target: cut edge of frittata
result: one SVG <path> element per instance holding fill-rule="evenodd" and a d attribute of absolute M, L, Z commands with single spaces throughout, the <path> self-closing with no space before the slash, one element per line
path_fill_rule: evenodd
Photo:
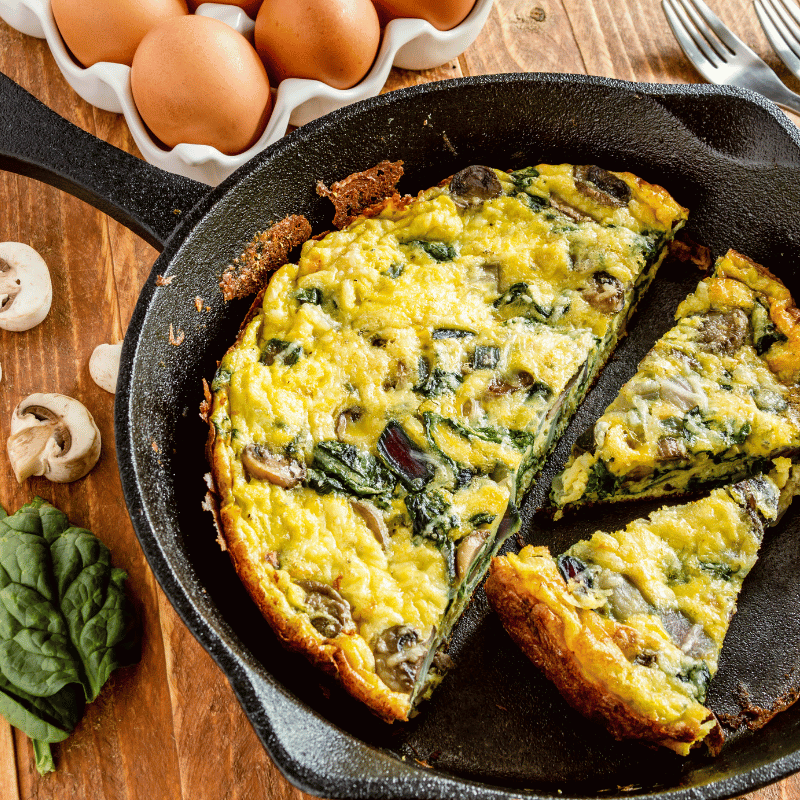
<path fill-rule="evenodd" d="M 618 280 L 604 276 L 589 288 L 589 297 L 612 321 L 585 346 L 586 357 L 552 401 L 519 464 L 526 467 L 508 481 L 508 502 L 505 512 L 475 523 L 473 532 L 457 541 L 470 556 L 439 623 L 426 639 L 400 625 L 383 645 L 386 653 L 372 652 L 370 644 L 358 634 L 353 618 L 360 611 L 351 606 L 340 584 L 289 575 L 275 550 L 254 546 L 249 511 L 231 501 L 235 482 L 242 479 L 242 464 L 231 446 L 234 426 L 224 420 L 232 378 L 226 364 L 231 352 L 258 344 L 264 320 L 272 313 L 271 283 L 253 304 L 236 340 L 220 366 L 204 409 L 209 425 L 208 454 L 212 469 L 212 488 L 207 505 L 216 511 L 221 541 L 252 598 L 285 646 L 300 653 L 341 682 L 347 691 L 387 721 L 408 718 L 417 700 L 427 697 L 451 663 L 442 651 L 451 630 L 487 569 L 490 560 L 519 525 L 517 503 L 621 335 L 629 317 L 665 256 L 667 245 L 686 219 L 686 212 L 664 190 L 625 173 L 610 173 L 591 167 L 543 167 L 553 172 L 540 180 L 536 169 L 498 175 L 506 194 L 510 191 L 529 198 L 522 201 L 534 211 L 545 208 L 568 226 L 595 216 L 614 215 L 622 202 L 611 196 L 600 203 L 589 185 L 594 177 L 613 192 L 622 184 L 643 215 L 664 228 L 652 242 L 632 285 L 623 287 Z M 275 474 L 256 476 L 245 468 L 244 479 L 262 481 L 274 496 L 295 490 L 299 473 L 318 466 L 314 460 L 303 465 L 279 455 L 271 468 Z M 411 692 L 391 690 L 376 672 L 376 661 L 409 663 L 416 674 Z M 515 285 L 500 295 L 494 303 L 509 325 L 517 324 L 513 305 L 531 299 Z M 456 205 L 475 208 L 490 198 L 480 196 L 484 187 L 472 185 L 466 170 L 450 180 L 463 182 Z M 525 324 L 563 336 L 591 339 L 590 332 L 575 332 L 565 323 L 561 329 L 550 320 L 540 320 L 537 312 Z M 414 202 L 406 198 L 389 198 L 376 215 L 403 213 Z M 294 295 L 311 307 L 319 300 L 304 283 Z M 537 389 L 522 381 L 513 386 L 498 385 L 497 392 Z M 287 350 L 269 354 L 269 362 L 290 363 Z M 556 190 L 573 184 L 572 206 Z M 369 516 L 374 511 L 361 507 L 356 514 L 370 528 Z M 480 429 L 461 434 L 476 443 L 483 435 Z M 332 495 L 321 496 L 318 504 L 330 508 Z M 339 631 L 325 629 L 325 620 L 334 620 Z M 278 272 L 273 281 L 284 280 L 289 265 Z M 591 277 L 597 264 L 581 264 Z M 457 552 L 453 552 L 454 569 L 461 573 Z M 304 254 L 316 244 L 311 241 L 304 246 Z M 576 191 L 578 179 L 585 188 Z"/>
<path fill-rule="evenodd" d="M 716 754 L 725 739 L 718 721 L 704 703 L 708 683 L 716 672 L 719 654 L 745 576 L 754 565 L 765 527 L 776 523 L 797 492 L 800 467 L 781 457 L 769 477 L 760 475 L 712 492 L 708 497 L 687 504 L 663 508 L 615 533 L 598 532 L 554 558 L 546 547 L 526 546 L 520 553 L 494 558 L 485 591 L 511 638 L 556 687 L 571 707 L 606 727 L 614 737 L 668 748 L 683 756 L 703 742 Z"/>
<path fill-rule="evenodd" d="M 767 269 L 732 249 L 716 262 L 713 274 L 701 282 L 676 310 L 677 324 L 659 339 L 595 424 L 579 437 L 563 470 L 554 479 L 549 498 L 559 517 L 564 510 L 595 503 L 685 495 L 738 480 L 759 472 L 771 458 L 800 453 L 800 314 L 787 287 Z"/>

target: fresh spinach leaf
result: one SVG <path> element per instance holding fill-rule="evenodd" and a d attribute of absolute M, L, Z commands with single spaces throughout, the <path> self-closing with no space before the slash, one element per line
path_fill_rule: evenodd
<path fill-rule="evenodd" d="M 128 611 L 128 603 L 123 587 L 127 575 L 123 570 L 112 567 L 109 549 L 90 532 L 73 526 L 63 533 L 51 546 L 51 555 L 61 611 L 67 622 L 70 638 L 80 655 L 89 689 L 86 695 L 88 701 L 94 700 L 113 671 L 119 666 L 131 663 L 131 654 L 126 644 L 132 640 L 130 636 L 132 619 Z"/>
<path fill-rule="evenodd" d="M 127 574 L 111 566 L 108 548 L 89 531 L 71 526 L 65 514 L 38 497 L 11 516 L 0 514 L 0 713 L 34 740 L 37 767 L 42 771 L 54 768 L 49 743 L 64 740 L 79 721 L 86 701 L 94 699 L 114 668 L 131 663 L 137 655 L 133 630 L 133 616 L 122 586 Z"/>

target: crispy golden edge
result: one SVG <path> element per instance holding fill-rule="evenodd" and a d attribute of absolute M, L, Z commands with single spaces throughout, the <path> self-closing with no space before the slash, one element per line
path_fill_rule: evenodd
<path fill-rule="evenodd" d="M 201 406 L 201 416 L 209 425 L 206 452 L 207 461 L 211 465 L 210 484 L 203 506 L 213 514 L 218 532 L 218 541 L 222 549 L 227 551 L 239 578 L 284 647 L 305 656 L 309 661 L 339 681 L 348 693 L 366 705 L 386 722 L 408 719 L 410 705 L 407 696 L 392 692 L 387 688 L 384 693 L 366 681 L 363 674 L 349 663 L 344 649 L 333 640 L 320 640 L 306 631 L 301 623 L 285 616 L 262 583 L 262 576 L 253 563 L 253 556 L 246 542 L 238 531 L 237 514 L 233 509 L 221 507 L 220 498 L 232 488 L 229 475 L 215 456 L 224 443 L 217 435 L 216 429 L 211 421 L 212 399 L 206 384 L 204 391 L 205 396 Z M 245 334 L 247 326 L 260 312 L 266 287 L 264 287 L 251 305 L 237 336 L 229 351 L 237 347 Z M 271 566 L 265 566 L 277 582 L 277 571 Z"/>
<path fill-rule="evenodd" d="M 364 216 L 372 216 L 377 212 L 376 208 L 384 201 L 396 193 L 395 188 L 403 173 L 403 161 L 391 162 L 384 160 L 375 166 L 361 172 L 354 173 L 328 187 L 321 180 L 317 184 L 317 194 L 329 198 L 336 208 L 333 223 L 336 228 L 342 229 L 359 217 Z"/>
<path fill-rule="evenodd" d="M 221 509 L 223 534 L 231 560 L 239 578 L 285 648 L 303 655 L 313 664 L 339 681 L 349 694 L 365 704 L 385 722 L 408 719 L 409 703 L 399 701 L 398 696 L 388 690 L 384 696 L 368 682 L 361 673 L 350 664 L 342 647 L 330 639 L 320 642 L 314 635 L 310 635 L 298 621 L 284 615 L 275 600 L 265 588 L 260 572 L 254 566 L 251 552 L 245 541 L 238 535 L 235 517 L 228 509 Z M 277 583 L 277 570 L 271 566 L 264 566 Z"/>
<path fill-rule="evenodd" d="M 606 684 L 592 679 L 583 672 L 574 654 L 566 644 L 562 622 L 552 610 L 527 590 L 513 566 L 504 558 L 494 558 L 485 587 L 487 596 L 507 632 L 530 660 L 553 682 L 567 702 L 582 714 L 604 725 L 617 740 L 633 739 L 674 749 L 699 743 L 702 731 L 683 722 L 666 724 L 650 719 L 634 710 Z M 721 729 L 716 720 L 714 727 L 703 740 L 715 754 L 724 740 Z M 596 646 L 599 655 L 604 643 L 597 641 Z M 714 714 L 709 710 L 709 720 Z"/>
<path fill-rule="evenodd" d="M 219 283 L 225 300 L 243 298 L 258 292 L 263 286 L 269 273 L 286 263 L 290 252 L 311 237 L 312 230 L 309 221 L 302 215 L 290 215 L 273 225 L 267 230 L 256 234 L 240 256 L 235 259 L 224 271 Z"/>
<path fill-rule="evenodd" d="M 796 306 L 790 292 L 783 282 L 767 268 L 731 248 L 718 262 L 716 267 L 719 277 L 737 279 L 758 294 L 767 302 L 771 319 L 781 333 L 788 338 L 789 347 L 782 350 L 779 355 L 765 353 L 763 358 L 773 373 L 785 383 L 797 383 L 800 378 L 800 310 Z"/>

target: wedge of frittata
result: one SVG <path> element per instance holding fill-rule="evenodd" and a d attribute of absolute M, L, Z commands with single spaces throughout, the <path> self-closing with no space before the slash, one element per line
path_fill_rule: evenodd
<path fill-rule="evenodd" d="M 733 250 L 717 261 L 713 275 L 702 281 L 695 292 L 683 301 L 676 312 L 677 323 L 654 346 L 591 430 L 579 437 L 564 471 L 554 479 L 550 498 L 557 509 L 589 503 L 682 494 L 731 482 L 760 471 L 773 457 L 800 453 L 800 315 L 787 289 L 770 272 Z"/>
<path fill-rule="evenodd" d="M 722 732 L 713 714 L 703 704 L 744 579 L 755 563 L 765 526 L 773 525 L 795 494 L 800 469 L 787 458 L 779 458 L 770 477 L 760 475 L 712 492 L 708 497 L 688 504 L 663 508 L 613 533 L 597 532 L 587 541 L 581 541 L 555 559 L 546 547 L 526 546 L 521 552 L 494 559 L 485 591 L 510 635 L 577 711 L 605 725 L 617 739 L 635 739 L 666 747 L 683 755 L 703 740 L 715 751 L 722 743 Z"/>
<path fill-rule="evenodd" d="M 282 640 L 340 678 L 346 689 L 387 720 L 407 718 L 417 700 L 427 695 L 448 665 L 441 648 L 500 544 L 518 527 L 517 505 L 552 444 L 615 345 L 639 296 L 648 286 L 686 212 L 666 192 L 627 173 L 611 173 L 599 168 L 544 165 L 508 173 L 472 166 L 415 198 L 393 197 L 341 230 L 305 244 L 298 264 L 287 264 L 275 273 L 219 367 L 212 386 L 209 453 L 225 543 L 244 584 Z"/>

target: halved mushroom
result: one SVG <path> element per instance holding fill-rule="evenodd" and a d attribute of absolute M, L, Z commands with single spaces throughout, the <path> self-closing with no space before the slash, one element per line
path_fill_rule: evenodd
<path fill-rule="evenodd" d="M 703 348 L 709 352 L 719 354 L 732 355 L 739 350 L 747 338 L 750 330 L 750 321 L 747 316 L 742 310 L 737 308 L 726 312 L 715 312 L 707 314 L 702 321 L 698 330 L 698 341 Z"/>
<path fill-rule="evenodd" d="M 1 242 L 0 247 L 0 328 L 13 331 L 25 331 L 39 324 L 46 316 L 50 309 L 52 300 L 52 286 L 49 271 L 45 262 L 34 249 L 22 243 L 14 242 Z"/>
<path fill-rule="evenodd" d="M 10 435 L 7 444 L 8 453 L 16 478 L 20 483 L 32 476 L 43 476 L 54 482 L 63 483 L 74 481 L 86 475 L 95 465 L 99 459 L 101 447 L 101 435 L 89 411 L 78 401 L 65 395 L 40 393 L 31 395 L 20 403 L 12 414 Z"/>
<path fill-rule="evenodd" d="M 582 193 L 600 204 L 612 207 L 624 207 L 629 203 L 632 193 L 630 186 L 624 181 L 611 173 L 599 167 L 591 165 L 574 167 L 575 187 Z"/>
<path fill-rule="evenodd" d="M 464 580 L 468 575 L 470 568 L 483 547 L 492 534 L 490 528 L 480 528 L 467 535 L 459 544 L 456 553 L 456 565 L 457 577 L 459 581 Z"/>
<path fill-rule="evenodd" d="M 364 411 L 359 407 L 351 407 L 342 411 L 337 417 L 334 428 L 337 439 L 341 441 L 345 433 L 350 422 L 357 422 L 361 417 Z"/>
<path fill-rule="evenodd" d="M 668 610 L 660 613 L 660 618 L 664 628 L 676 646 L 680 648 L 682 652 L 691 657 L 698 658 L 709 655 L 714 649 L 714 643 L 705 632 L 702 625 L 698 623 L 693 623 L 679 610 Z"/>
<path fill-rule="evenodd" d="M 550 195 L 550 202 L 551 206 L 566 216 L 577 222 L 588 221 L 592 219 L 591 216 L 571 205 L 558 195 L 554 193 Z"/>
<path fill-rule="evenodd" d="M 89 365 L 90 374 L 95 383 L 101 388 L 113 394 L 115 393 L 121 356 L 122 343 L 115 344 L 100 344 L 94 350 L 90 358 Z"/>
<path fill-rule="evenodd" d="M 502 186 L 494 171 L 488 167 L 477 165 L 472 165 L 455 174 L 451 179 L 449 188 L 456 204 L 461 206 L 478 205 L 485 201 L 499 196 L 502 192 Z"/>
<path fill-rule="evenodd" d="M 657 446 L 656 457 L 657 461 L 668 461 L 681 460 L 688 457 L 688 453 L 685 442 L 672 437 L 661 437 L 658 442 Z"/>
<path fill-rule="evenodd" d="M 351 632 L 355 629 L 351 614 L 350 604 L 332 586 L 313 580 L 299 580 L 295 583 L 302 588 L 306 595 L 305 604 L 308 611 L 311 623 L 317 631 L 327 638 L 333 638 L 344 632 Z"/>
<path fill-rule="evenodd" d="M 600 590 L 607 592 L 607 604 L 614 615 L 619 621 L 624 622 L 630 617 L 636 614 L 646 613 L 650 612 L 650 606 L 640 591 L 626 576 L 608 569 L 601 569 L 597 576 L 597 585 Z"/>
<path fill-rule="evenodd" d="M 381 511 L 375 506 L 368 502 L 354 499 L 350 501 L 352 507 L 363 519 L 367 527 L 373 534 L 378 542 L 385 551 L 388 547 L 390 542 L 389 531 Z"/>
<path fill-rule="evenodd" d="M 412 691 L 416 677 L 428 650 L 429 640 L 421 643 L 419 632 L 409 625 L 395 625 L 385 630 L 373 640 L 372 647 L 374 653 L 376 672 L 379 678 L 393 691 L 408 693 Z"/>
<path fill-rule="evenodd" d="M 301 482 L 306 474 L 304 466 L 296 461 L 274 455 L 264 446 L 251 443 L 244 448 L 241 458 L 243 466 L 252 477 L 268 481 L 284 488 L 292 488 Z"/>
<path fill-rule="evenodd" d="M 708 402 L 705 393 L 680 374 L 659 379 L 660 394 L 663 399 L 677 407 L 681 411 L 685 412 L 697 406 L 706 407 Z"/>
<path fill-rule="evenodd" d="M 604 271 L 594 273 L 590 286 L 583 290 L 582 294 L 587 303 L 602 313 L 609 314 L 619 312 L 624 307 L 624 288 L 622 282 Z"/>

